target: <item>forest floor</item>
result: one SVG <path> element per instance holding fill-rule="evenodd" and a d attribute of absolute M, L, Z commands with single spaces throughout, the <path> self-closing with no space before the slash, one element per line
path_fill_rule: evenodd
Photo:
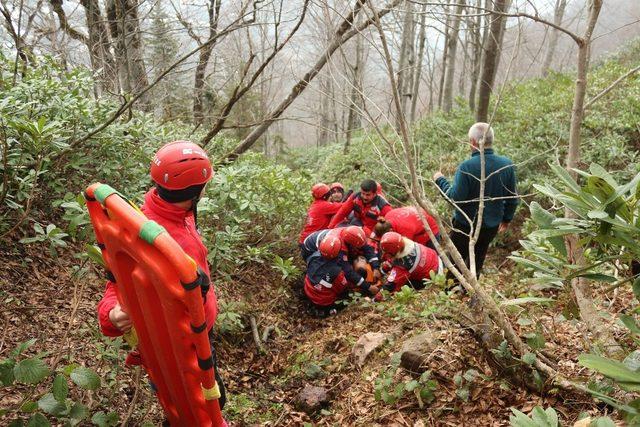
<path fill-rule="evenodd" d="M 323 320 L 310 318 L 291 283 L 284 283 L 275 271 L 263 266 L 238 272 L 233 286 L 218 287 L 220 301 L 241 301 L 255 318 L 260 332 L 269 326 L 273 331 L 265 344 L 266 353 L 258 352 L 249 327 L 248 310 L 243 315 L 244 331 L 220 337 L 217 347 L 219 364 L 230 397 L 224 412 L 231 425 L 403 425 L 508 425 L 511 406 L 526 412 L 538 405 L 555 407 L 564 425 L 572 425 L 581 413 L 604 414 L 609 410 L 586 396 L 570 395 L 548 385 L 540 396 L 511 384 L 492 370 L 473 334 L 452 320 L 451 313 L 465 306 L 468 298 L 452 298 L 435 289 L 427 289 L 402 302 L 392 300 L 374 305 L 363 300 L 353 303 L 337 315 Z M 86 396 L 93 410 L 117 411 L 125 425 L 159 424 L 163 417 L 144 376 L 136 382 L 135 370 L 124 366 L 125 351 L 121 341 L 102 337 L 97 327 L 95 307 L 102 294 L 104 281 L 92 270 L 84 276 L 73 274 L 74 268 L 82 263 L 68 250 L 56 258 L 36 246 L 17 245 L 0 252 L 0 289 L 1 313 L 0 360 L 19 343 L 31 338 L 38 338 L 31 352 L 48 351 L 49 361 L 61 357 L 61 364 L 77 363 L 96 369 L 103 379 L 103 388 Z M 559 293 L 557 303 L 545 307 L 528 305 L 511 307 L 508 312 L 522 337 L 537 331 L 544 335 L 546 353 L 557 356 L 559 371 L 574 379 L 585 378 L 587 373 L 576 364 L 577 356 L 586 349 L 588 338 L 571 318 L 571 300 Z M 390 389 L 411 379 L 411 375 L 391 362 L 406 339 L 421 331 L 429 331 L 440 343 L 430 350 L 428 367 L 437 383 L 434 400 L 422 407 L 412 392 L 390 405 L 375 399 L 376 378 L 392 378 Z M 518 284 L 516 266 L 507 256 L 516 239 L 512 237 L 500 243 L 488 259 L 482 283 L 506 299 L 518 297 L 525 287 Z M 312 417 L 295 409 L 294 400 L 306 383 L 323 387 L 329 391 L 330 404 Z M 350 357 L 355 343 L 366 332 L 381 332 L 388 335 L 386 343 L 369 356 L 361 368 Z M 615 311 L 625 310 L 630 297 L 622 289 L 609 303 Z M 0 388 L 0 408 L 14 405 L 19 398 Z"/>

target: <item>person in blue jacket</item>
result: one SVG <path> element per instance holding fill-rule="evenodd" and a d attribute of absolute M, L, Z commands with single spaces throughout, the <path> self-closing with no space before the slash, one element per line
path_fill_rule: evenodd
<path fill-rule="evenodd" d="M 506 157 L 497 155 L 493 148 L 494 132 L 488 123 L 479 122 L 470 127 L 468 135 L 471 148 L 471 157 L 460 164 L 456 171 L 452 185 L 439 170 L 432 177 L 444 195 L 453 203 L 455 210 L 452 222 L 453 227 L 450 236 L 454 244 L 469 266 L 468 246 L 470 230 L 480 226 L 480 233 L 474 249 L 477 276 L 479 276 L 490 244 L 497 234 L 506 231 L 514 216 L 519 200 L 517 190 L 515 166 L 511 160 Z M 480 197 L 481 159 L 479 148 L 481 140 L 483 141 L 485 164 L 484 208 L 481 221 L 477 219 Z M 469 219 L 473 222 L 473 228 L 469 223 Z"/>

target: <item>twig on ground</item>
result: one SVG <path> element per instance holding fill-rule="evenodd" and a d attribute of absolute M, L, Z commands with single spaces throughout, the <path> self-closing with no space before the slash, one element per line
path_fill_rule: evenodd
<path fill-rule="evenodd" d="M 259 353 L 260 354 L 264 354 L 265 350 L 260 339 L 256 320 L 254 316 L 250 316 L 250 322 L 253 338 Z"/>
<path fill-rule="evenodd" d="M 262 341 L 264 344 L 268 340 L 271 333 L 272 332 L 275 330 L 275 325 L 271 325 L 264 328 L 262 336 Z"/>
<path fill-rule="evenodd" d="M 135 408 L 135 404 L 136 404 L 139 393 L 140 388 L 140 384 L 141 370 L 140 366 L 136 366 L 136 371 L 134 380 L 135 384 L 135 391 L 128 410 L 127 413 L 120 426 L 123 427 L 127 426 L 127 424 L 132 415 Z"/>

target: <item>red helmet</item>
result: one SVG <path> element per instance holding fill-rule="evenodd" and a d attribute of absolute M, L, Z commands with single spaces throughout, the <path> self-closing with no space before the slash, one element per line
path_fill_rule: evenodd
<path fill-rule="evenodd" d="M 341 234 L 345 242 L 351 246 L 359 248 L 365 245 L 366 241 L 366 235 L 364 231 L 361 227 L 355 226 L 349 226 L 344 228 Z"/>
<path fill-rule="evenodd" d="M 322 183 L 318 183 L 314 185 L 313 186 L 311 192 L 314 198 L 317 199 L 321 199 L 325 197 L 330 191 L 330 187 L 326 184 Z"/>
<path fill-rule="evenodd" d="M 200 147 L 194 143 L 186 141 L 174 141 L 165 145 L 157 151 L 151 163 L 151 168 L 150 173 L 153 181 L 160 186 L 169 190 L 181 190 L 196 185 L 204 184 L 210 180 L 213 174 L 211 163 L 205 151 Z"/>
<path fill-rule="evenodd" d="M 337 257 L 341 249 L 342 244 L 340 238 L 335 234 L 329 232 L 320 243 L 319 250 L 322 256 L 329 259 L 332 259 Z"/>
<path fill-rule="evenodd" d="M 344 192 L 344 186 L 339 182 L 334 182 L 336 183 L 332 183 L 330 187 L 330 190 L 336 190 L 338 189 Z"/>
<path fill-rule="evenodd" d="M 403 250 L 405 245 L 403 237 L 399 233 L 395 232 L 388 232 L 383 235 L 380 241 L 380 246 L 383 252 L 394 255 Z"/>

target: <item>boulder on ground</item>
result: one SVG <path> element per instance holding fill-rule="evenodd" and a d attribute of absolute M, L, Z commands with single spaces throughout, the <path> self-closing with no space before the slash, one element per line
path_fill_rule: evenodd
<path fill-rule="evenodd" d="M 373 351 L 383 345 L 388 338 L 387 334 L 376 332 L 369 332 L 360 337 L 356 343 L 352 351 L 352 355 L 358 366 L 363 366 L 366 359 Z"/>
<path fill-rule="evenodd" d="M 300 411 L 302 411 L 308 414 L 312 414 L 324 407 L 329 403 L 329 397 L 326 389 L 322 387 L 314 386 L 307 384 L 296 398 L 295 403 L 296 408 Z"/>
<path fill-rule="evenodd" d="M 428 369 L 425 365 L 425 362 L 431 352 L 441 344 L 440 340 L 437 339 L 432 332 L 427 330 L 413 336 L 403 343 L 400 353 L 401 366 L 409 371 L 417 373 L 421 373 Z"/>

